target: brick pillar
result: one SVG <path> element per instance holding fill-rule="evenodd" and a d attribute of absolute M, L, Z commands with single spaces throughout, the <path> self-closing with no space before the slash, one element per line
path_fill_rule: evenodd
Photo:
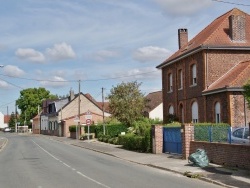
<path fill-rule="evenodd" d="M 192 124 L 183 124 L 181 127 L 182 144 L 182 157 L 183 159 L 187 159 L 190 154 L 190 143 L 193 139 L 194 141 L 194 128 Z"/>
<path fill-rule="evenodd" d="M 152 131 L 152 151 L 154 154 L 158 154 L 163 152 L 163 127 L 160 125 L 152 125 L 151 129 Z"/>

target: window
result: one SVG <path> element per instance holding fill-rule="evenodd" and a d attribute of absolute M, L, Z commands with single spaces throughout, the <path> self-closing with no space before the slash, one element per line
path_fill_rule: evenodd
<path fill-rule="evenodd" d="M 169 114 L 174 114 L 174 107 L 171 105 L 170 104 L 169 110 Z"/>
<path fill-rule="evenodd" d="M 178 89 L 182 89 L 183 87 L 183 76 L 182 69 L 181 69 L 179 70 L 178 71 Z"/>
<path fill-rule="evenodd" d="M 192 85 L 196 85 L 197 83 L 197 75 L 196 64 L 193 64 L 191 67 L 191 83 Z"/>
<path fill-rule="evenodd" d="M 173 91 L 173 82 L 172 75 L 171 72 L 168 76 L 168 91 L 171 92 Z"/>
<path fill-rule="evenodd" d="M 198 103 L 197 102 L 193 102 L 192 105 L 192 122 L 194 123 L 198 123 Z"/>
<path fill-rule="evenodd" d="M 221 118 L 220 115 L 221 117 L 220 113 L 221 109 L 220 111 L 220 103 L 218 102 L 216 102 L 215 107 L 215 121 L 216 123 L 220 123 L 221 122 Z"/>

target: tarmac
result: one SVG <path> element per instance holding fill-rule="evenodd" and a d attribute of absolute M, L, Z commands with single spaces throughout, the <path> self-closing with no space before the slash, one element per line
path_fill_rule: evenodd
<path fill-rule="evenodd" d="M 181 155 L 168 154 L 164 153 L 163 154 L 141 153 L 132 151 L 124 150 L 121 145 L 116 145 L 100 142 L 94 139 L 90 140 L 79 140 L 63 137 L 50 136 L 42 135 L 37 135 L 44 138 L 52 140 L 61 142 L 82 148 L 88 149 L 97 152 L 105 154 L 124 160 L 134 163 L 172 172 L 178 174 L 192 178 L 201 180 L 222 186 L 231 188 L 233 187 L 246 188 L 250 188 L 250 170 L 237 168 L 227 167 L 210 163 L 209 166 L 202 168 L 193 165 L 188 162 L 188 160 L 183 160 Z M 7 141 L 3 138 L 0 137 L 0 152 L 3 147 L 2 145 L 7 144 Z"/>

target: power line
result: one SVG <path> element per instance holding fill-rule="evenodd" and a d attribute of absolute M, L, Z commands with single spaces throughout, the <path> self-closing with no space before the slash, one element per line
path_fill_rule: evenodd
<path fill-rule="evenodd" d="M 231 4 L 235 5 L 246 6 L 250 6 L 250 5 L 238 3 L 228 2 L 230 1 L 216 0 L 211 0 L 213 1 L 221 3 Z"/>
<path fill-rule="evenodd" d="M 1 78 L 0 79 L 1 80 L 2 80 L 9 84 L 19 88 L 21 89 L 25 89 L 12 83 L 5 80 Z"/>

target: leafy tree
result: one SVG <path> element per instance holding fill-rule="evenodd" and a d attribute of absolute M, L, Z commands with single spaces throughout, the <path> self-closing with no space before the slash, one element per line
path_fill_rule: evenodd
<path fill-rule="evenodd" d="M 243 86 L 244 92 L 243 93 L 248 103 L 248 107 L 250 110 L 250 80 Z"/>
<path fill-rule="evenodd" d="M 133 81 L 135 82 L 131 82 L 125 83 L 123 82 L 115 87 L 112 88 L 109 95 L 108 95 L 107 99 L 109 99 L 110 110 L 112 115 L 113 116 L 122 123 L 127 124 L 125 125 L 130 126 L 134 123 L 133 122 L 141 118 L 142 116 L 143 109 L 145 108 L 146 104 L 146 99 L 139 89 L 141 83 L 137 83 L 137 81 Z"/>
<path fill-rule="evenodd" d="M 12 112 L 12 113 L 9 120 L 8 125 L 9 123 L 9 127 L 15 127 L 15 120 L 16 118 L 14 112 Z"/>
<path fill-rule="evenodd" d="M 54 95 L 50 94 L 50 91 L 49 91 L 44 88 L 30 88 L 20 91 L 20 96 L 16 102 L 16 103 L 18 107 L 21 111 L 20 118 L 20 124 L 23 125 L 26 123 L 28 125 L 30 125 L 30 120 L 36 116 L 38 112 L 38 106 L 39 106 L 41 110 L 42 102 L 42 100 L 47 99 L 54 99 L 58 98 Z"/>

